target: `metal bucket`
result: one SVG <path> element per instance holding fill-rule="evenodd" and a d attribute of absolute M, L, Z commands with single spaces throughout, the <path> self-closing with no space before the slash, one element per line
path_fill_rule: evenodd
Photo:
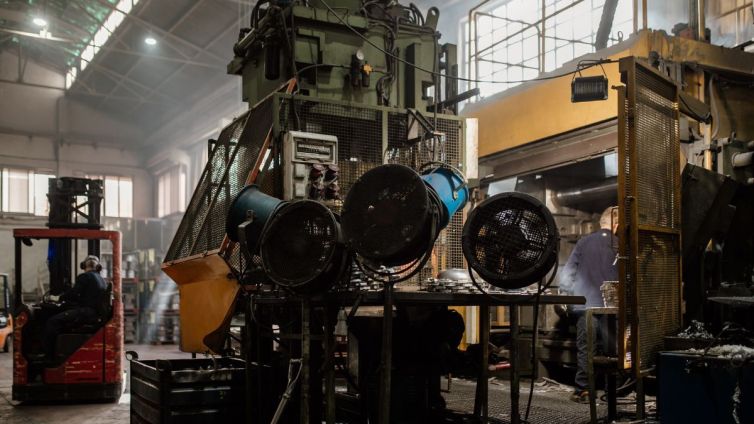
<path fill-rule="evenodd" d="M 618 281 L 604 281 L 600 288 L 602 294 L 604 306 L 607 307 L 618 307 L 619 300 L 618 297 Z"/>

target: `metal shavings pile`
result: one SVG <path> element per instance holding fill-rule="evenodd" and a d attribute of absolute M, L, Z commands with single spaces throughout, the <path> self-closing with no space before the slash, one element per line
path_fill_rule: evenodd
<path fill-rule="evenodd" d="M 717 346 L 709 349 L 707 353 L 711 355 L 728 358 L 738 358 L 746 360 L 750 359 L 754 359 L 754 349 L 745 346 L 739 345 L 723 345 L 721 346 Z"/>
<path fill-rule="evenodd" d="M 689 326 L 685 330 L 678 334 L 678 337 L 684 338 L 707 339 L 712 339 L 714 336 L 705 329 L 704 323 L 694 320 L 693 320 Z"/>

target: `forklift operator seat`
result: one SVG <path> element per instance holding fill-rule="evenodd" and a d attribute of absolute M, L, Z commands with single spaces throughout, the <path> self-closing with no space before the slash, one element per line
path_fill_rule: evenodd
<path fill-rule="evenodd" d="M 96 307 L 97 317 L 95 321 L 77 324 L 70 328 L 65 330 L 66 333 L 75 333 L 79 334 L 86 333 L 94 333 L 98 331 L 100 327 L 112 317 L 112 295 L 113 287 L 112 283 L 108 282 L 99 305 Z"/>
<path fill-rule="evenodd" d="M 97 310 L 98 317 L 95 321 L 83 323 L 78 323 L 71 327 L 66 329 L 58 335 L 56 339 L 55 354 L 57 361 L 63 360 L 75 352 L 100 330 L 105 323 L 110 320 L 112 313 L 112 295 L 113 287 L 112 283 L 108 283 Z"/>

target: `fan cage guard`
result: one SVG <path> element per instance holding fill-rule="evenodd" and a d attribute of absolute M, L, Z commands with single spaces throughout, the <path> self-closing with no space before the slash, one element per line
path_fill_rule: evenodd
<path fill-rule="evenodd" d="M 314 292 L 325 291 L 342 276 L 347 264 L 347 254 L 342 237 L 339 223 L 335 215 L 324 205 L 316 201 L 302 200 L 289 203 L 281 207 L 267 225 L 261 237 L 260 252 L 264 269 L 270 279 L 279 286 L 297 291 Z"/>
<path fill-rule="evenodd" d="M 374 168 L 363 175 L 355 182 L 344 203 L 343 210 L 343 228 L 348 245 L 361 257 L 376 266 L 394 267 L 410 263 L 427 250 L 427 243 L 434 235 L 429 233 L 431 213 L 430 191 L 415 171 L 403 165 L 391 164 Z"/>
<path fill-rule="evenodd" d="M 471 211 L 463 230 L 462 245 L 464 255 L 471 269 L 475 270 L 486 282 L 503 289 L 519 289 L 543 279 L 557 262 L 557 247 L 559 236 L 553 217 L 547 208 L 537 199 L 524 193 L 502 193 L 487 199 Z"/>

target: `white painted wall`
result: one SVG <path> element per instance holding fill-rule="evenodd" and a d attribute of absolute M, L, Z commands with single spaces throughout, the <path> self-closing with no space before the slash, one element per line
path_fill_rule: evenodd
<path fill-rule="evenodd" d="M 0 55 L 0 166 L 15 166 L 50 171 L 59 176 L 82 176 L 87 173 L 114 175 L 132 177 L 134 182 L 134 217 L 150 217 L 154 215 L 153 180 L 145 165 L 145 157 L 142 152 L 129 147 L 145 137 L 139 128 L 111 117 L 64 95 L 64 77 L 55 71 L 28 60 L 22 80 L 19 80 L 17 55 L 4 50 Z"/>
<path fill-rule="evenodd" d="M 241 78 L 229 80 L 225 85 L 220 87 L 209 96 L 201 100 L 167 123 L 147 138 L 147 145 L 155 147 L 149 148 L 145 153 L 148 158 L 147 166 L 154 175 L 172 166 L 180 164 L 187 166 L 188 186 L 186 199 L 190 199 L 204 166 L 199 160 L 202 156 L 200 151 L 207 148 L 207 141 L 211 138 L 217 138 L 222 128 L 230 123 L 232 119 L 247 110 L 248 105 L 241 101 Z M 155 204 L 157 194 L 155 189 Z"/>
<path fill-rule="evenodd" d="M 145 164 L 145 153 L 129 147 L 145 137 L 140 129 L 95 110 L 84 104 L 65 96 L 63 88 L 64 78 L 57 72 L 28 60 L 22 80 L 19 80 L 17 57 L 12 52 L 4 51 L 0 53 L 0 167 L 9 166 L 51 172 L 59 176 L 82 176 L 86 174 L 99 174 L 132 177 L 134 186 L 134 217 L 154 217 L 154 181 Z M 13 228 L 26 227 L 44 227 L 47 218 L 15 214 L 0 214 L 0 271 L 14 276 L 14 249 Z M 47 242 L 40 242 L 31 247 L 25 247 L 23 269 L 26 291 L 32 290 L 36 284 L 38 270 L 45 270 Z"/>

